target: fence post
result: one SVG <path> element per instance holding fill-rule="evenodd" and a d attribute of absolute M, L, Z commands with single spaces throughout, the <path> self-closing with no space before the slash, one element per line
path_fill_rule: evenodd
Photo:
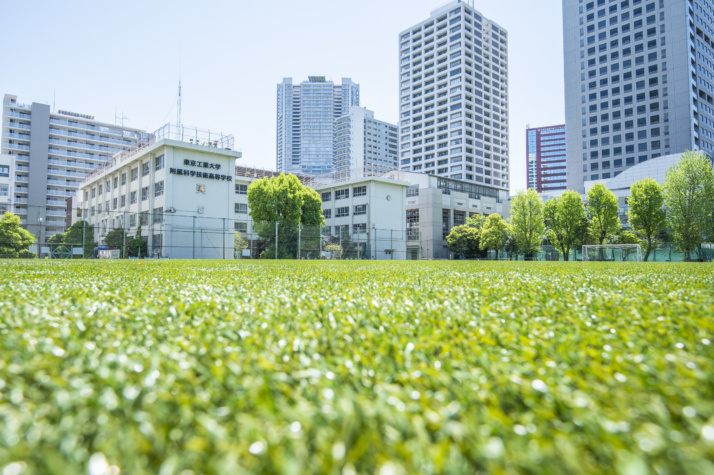
<path fill-rule="evenodd" d="M 298 240 L 297 259 L 299 260 L 301 256 L 301 223 L 298 223 Z"/>
<path fill-rule="evenodd" d="M 225 243 L 226 235 L 226 218 L 222 218 L 223 220 L 223 258 L 225 261 L 226 257 L 226 241 Z"/>
<path fill-rule="evenodd" d="M 275 258 L 277 261 L 278 257 L 278 222 L 276 219 L 275 228 L 275 242 L 276 240 L 275 247 Z"/>
<path fill-rule="evenodd" d="M 192 239 L 192 259 L 195 259 L 195 236 L 196 220 L 196 216 L 193 216 L 193 220 Z"/>

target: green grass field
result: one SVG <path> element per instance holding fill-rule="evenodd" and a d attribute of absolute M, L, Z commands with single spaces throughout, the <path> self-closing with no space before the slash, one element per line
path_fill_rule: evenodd
<path fill-rule="evenodd" d="M 415 473 L 714 473 L 714 268 L 711 264 L 411 262 L 206 262 L 153 261 L 35 262 L 2 261 L 0 269 L 0 473 L 129 473 L 346 473 L 410 474 Z"/>

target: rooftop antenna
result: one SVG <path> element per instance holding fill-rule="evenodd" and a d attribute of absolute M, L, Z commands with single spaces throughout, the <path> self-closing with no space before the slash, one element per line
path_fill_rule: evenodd
<path fill-rule="evenodd" d="M 181 47 L 180 45 L 179 56 L 179 82 L 178 86 L 177 107 L 177 125 L 179 136 L 179 140 L 183 140 L 182 126 L 181 122 L 182 116 L 181 118 L 182 113 L 181 106 L 182 97 L 181 74 Z"/>
<path fill-rule="evenodd" d="M 121 116 L 117 116 L 116 112 L 116 108 L 115 111 L 115 125 L 117 125 L 117 120 L 121 120 L 121 129 L 122 141 L 123 143 L 124 131 L 124 120 L 130 120 L 129 118 L 125 116 L 124 111 L 122 111 Z"/>

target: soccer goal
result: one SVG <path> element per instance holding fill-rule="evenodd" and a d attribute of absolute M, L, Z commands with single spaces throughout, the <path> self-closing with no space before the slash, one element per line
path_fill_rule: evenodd
<path fill-rule="evenodd" d="M 643 261 L 642 247 L 638 244 L 610 244 L 608 245 L 584 245 L 582 251 L 583 261 L 610 261 L 614 262 L 637 261 Z"/>

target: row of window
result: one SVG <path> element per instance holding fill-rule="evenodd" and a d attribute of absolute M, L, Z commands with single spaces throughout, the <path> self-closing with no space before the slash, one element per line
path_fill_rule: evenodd
<path fill-rule="evenodd" d="M 116 176 L 111 180 L 107 179 L 105 185 L 101 184 L 91 189 L 91 197 L 94 198 L 99 195 L 102 195 L 105 190 L 108 194 L 111 191 L 113 182 L 113 188 L 116 189 L 120 186 L 119 183 L 120 177 L 121 179 L 121 187 L 127 184 L 127 174 L 122 172 L 121 177 L 117 176 Z M 154 164 L 155 170 L 160 170 L 164 168 L 164 154 L 154 158 Z M 150 172 L 151 165 L 149 160 L 141 165 L 142 171 L 142 176 L 147 176 Z M 131 180 L 132 182 L 138 179 L 139 167 L 131 168 Z M 88 200 L 88 191 L 85 191 L 85 201 Z"/>
<path fill-rule="evenodd" d="M 349 217 L 350 213 L 349 207 L 339 207 L 335 209 L 335 218 Z M 353 214 L 354 216 L 363 215 L 367 215 L 367 205 L 365 204 L 354 206 Z M 326 219 L 332 219 L 332 209 L 324 209 L 323 214 Z"/>
<path fill-rule="evenodd" d="M 335 200 L 348 199 L 350 196 L 350 188 L 345 188 L 347 189 L 335 190 Z M 353 197 L 357 197 L 366 196 L 367 192 L 366 184 L 362 186 L 356 186 L 352 188 L 353 193 Z M 332 197 L 332 192 L 329 191 L 321 193 L 321 198 L 322 202 L 327 202 L 331 201 Z"/>
<path fill-rule="evenodd" d="M 121 195 L 121 196 L 113 198 L 113 205 L 112 209 L 115 210 L 126 206 L 126 194 Z M 158 197 L 163 195 L 165 190 L 164 181 L 159 181 L 154 184 L 154 197 Z M 150 198 L 150 186 L 146 186 L 141 189 L 141 200 L 146 201 Z M 129 204 L 137 204 L 138 191 L 131 191 L 129 195 Z M 110 201 L 106 200 L 105 212 L 110 213 Z M 98 213 L 102 213 L 102 204 L 100 203 L 96 209 Z M 95 207 L 91 207 L 89 211 L 93 217 L 95 211 Z"/>

